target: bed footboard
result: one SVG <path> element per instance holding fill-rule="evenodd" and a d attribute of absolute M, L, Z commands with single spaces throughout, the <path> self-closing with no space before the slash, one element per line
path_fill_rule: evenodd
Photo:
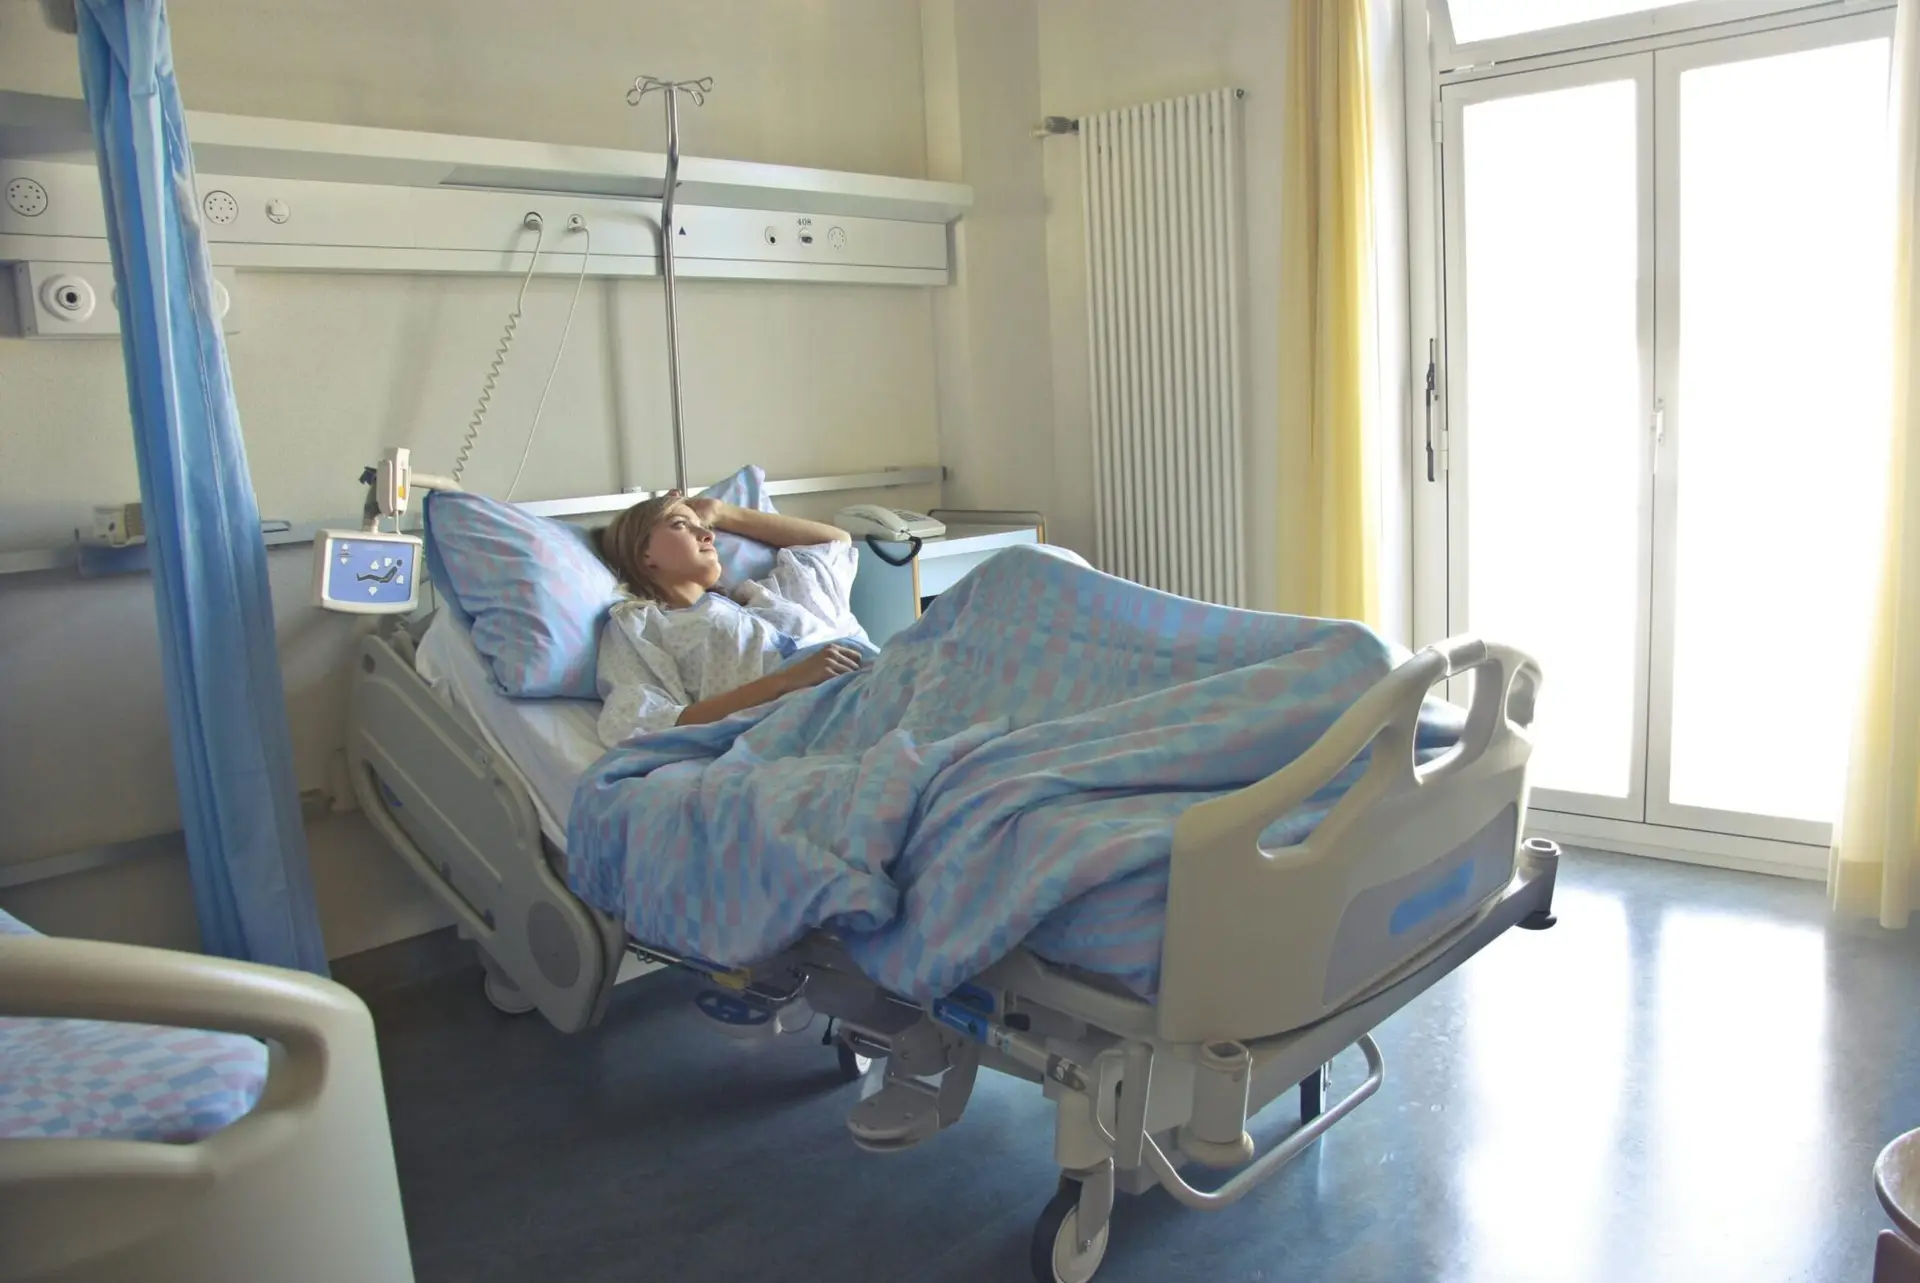
<path fill-rule="evenodd" d="M 1272 776 L 1236 793 L 1190 808 L 1176 825 L 1157 1013 L 1158 1035 L 1177 1042 L 1261 1038 L 1319 1021 L 1376 987 L 1505 891 L 1514 875 L 1527 804 L 1528 735 L 1541 674 L 1535 662 L 1516 650 L 1462 637 L 1422 651 L 1377 682 L 1303 755 Z M 1460 743 L 1436 761 L 1417 767 L 1414 752 L 1421 707 L 1433 685 L 1470 672 L 1474 689 Z M 1268 851 L 1258 841 L 1266 826 L 1303 803 L 1370 746 L 1369 766 L 1306 841 Z"/>
<path fill-rule="evenodd" d="M 455 914 L 462 931 L 560 1031 L 573 1032 L 597 1021 L 620 964 L 624 933 L 575 897 L 550 865 L 529 788 L 515 766 L 495 753 L 469 721 L 447 705 L 386 641 L 376 636 L 362 640 L 353 679 L 347 751 L 355 796 L 376 829 Z"/>

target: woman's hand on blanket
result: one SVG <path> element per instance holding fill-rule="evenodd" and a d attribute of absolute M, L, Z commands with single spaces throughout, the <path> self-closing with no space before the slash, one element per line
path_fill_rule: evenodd
<path fill-rule="evenodd" d="M 857 671 L 862 665 L 862 656 L 852 649 L 831 643 L 800 662 L 780 671 L 782 675 L 790 679 L 789 691 L 810 688 L 838 676 Z"/>

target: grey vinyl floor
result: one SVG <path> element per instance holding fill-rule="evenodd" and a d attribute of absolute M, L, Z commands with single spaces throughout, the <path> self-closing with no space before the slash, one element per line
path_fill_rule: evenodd
<path fill-rule="evenodd" d="M 1511 933 L 1383 1026 L 1384 1089 L 1260 1191 L 1223 1213 L 1186 1212 L 1161 1192 L 1119 1201 L 1101 1280 L 1454 1280 L 1559 1283 L 1798 1280 L 1867 1283 L 1879 1213 L 1870 1173 L 1880 1146 L 1920 1122 L 1920 942 L 1829 919 L 1817 885 L 1571 851 L 1561 872 L 1556 929 Z M 772 1280 L 1025 1280 L 1031 1224 L 1052 1191 L 1051 1110 L 1035 1087 L 984 1074 L 964 1120 L 918 1150 L 878 1157 L 856 1150 L 842 1123 L 856 1096 L 814 1034 L 744 1045 L 715 1034 L 692 1006 L 693 982 L 665 973 L 622 986 L 602 1027 L 561 1036 L 536 1017 L 503 1018 L 481 1000 L 478 968 L 380 995 L 374 1002 L 408 1224 L 420 1283 Z M 1262 1139 L 1283 1133 L 1295 1117 L 1290 1098 L 1254 1127 Z M 1335 1067 L 1336 1092 L 1362 1074 L 1352 1053 Z"/>

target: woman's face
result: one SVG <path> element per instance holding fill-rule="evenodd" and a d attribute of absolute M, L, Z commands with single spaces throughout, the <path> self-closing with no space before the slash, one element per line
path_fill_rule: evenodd
<path fill-rule="evenodd" d="M 644 561 L 650 579 L 659 585 L 694 584 L 704 591 L 718 583 L 722 571 L 712 533 L 684 503 L 675 503 L 649 534 Z"/>

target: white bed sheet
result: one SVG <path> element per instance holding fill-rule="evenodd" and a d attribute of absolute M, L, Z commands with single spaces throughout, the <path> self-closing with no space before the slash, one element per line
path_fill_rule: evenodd
<path fill-rule="evenodd" d="M 573 794 L 580 779 L 604 751 L 596 730 L 601 704 L 594 700 L 509 698 L 499 688 L 465 628 L 444 609 L 436 614 L 418 648 L 415 669 L 438 694 L 471 715 L 491 747 L 517 766 L 529 784 L 544 835 L 560 850 L 565 851 L 566 825 Z"/>

